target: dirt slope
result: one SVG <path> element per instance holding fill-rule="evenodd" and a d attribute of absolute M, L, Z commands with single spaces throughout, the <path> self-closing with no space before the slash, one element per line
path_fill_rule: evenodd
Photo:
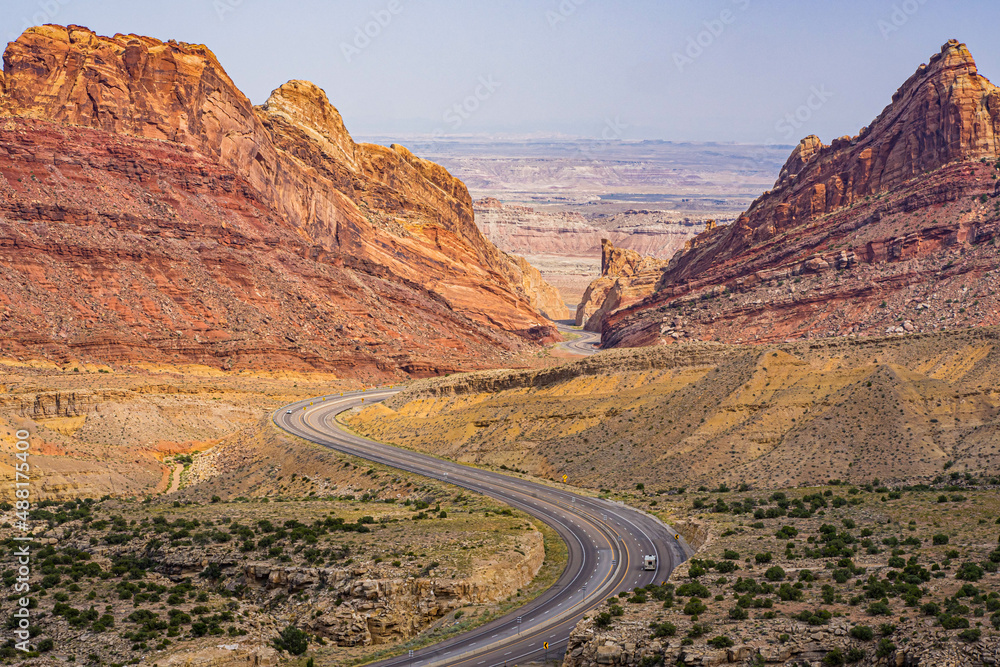
<path fill-rule="evenodd" d="M 483 372 L 418 383 L 409 391 L 351 417 L 353 426 L 367 435 L 466 461 L 521 468 L 545 477 L 568 475 L 572 483 L 590 487 L 634 488 L 640 482 L 651 488 L 726 483 L 777 487 L 821 482 L 833 478 L 863 481 L 925 478 L 939 474 L 949 461 L 960 471 L 994 469 L 1000 462 L 1000 330 L 986 328 L 952 333 L 756 346 L 696 344 L 606 352 L 576 363 L 537 372 Z"/>

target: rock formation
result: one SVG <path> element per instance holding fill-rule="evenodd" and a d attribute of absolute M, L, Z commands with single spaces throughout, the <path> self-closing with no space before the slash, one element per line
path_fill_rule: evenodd
<path fill-rule="evenodd" d="M 586 216 L 570 211 L 541 211 L 529 207 L 503 203 L 491 196 L 474 202 L 476 224 L 486 237 L 503 251 L 525 256 L 541 270 L 542 275 L 559 289 L 565 302 L 577 303 L 588 285 L 594 278 L 604 239 L 610 240 L 616 246 L 661 259 L 669 259 L 703 227 L 703 223 L 694 221 L 676 211 L 640 210 L 631 209 L 611 215 Z M 572 316 L 567 311 L 565 316 L 551 319 L 568 319 Z"/>
<path fill-rule="evenodd" d="M 0 91 L 0 227 L 4 315 L 0 335 L 5 347 L 24 354 L 87 355 L 110 360 L 137 359 L 262 364 L 272 355 L 299 367 L 350 369 L 360 365 L 381 372 L 436 372 L 523 345 L 510 335 L 534 341 L 554 338 L 553 329 L 533 308 L 548 298 L 541 278 L 485 240 L 475 226 L 469 191 L 442 167 L 418 158 L 404 148 L 356 144 L 321 89 L 307 82 L 292 81 L 275 90 L 266 103 L 257 108 L 238 90 L 207 47 L 132 35 L 100 36 L 82 27 L 45 26 L 28 30 L 6 49 Z M 437 359 L 421 359 L 423 348 L 440 350 Z M 63 299 L 38 301 L 57 288 Z"/>
<path fill-rule="evenodd" d="M 589 285 L 576 311 L 576 326 L 583 326 L 586 330 L 599 332 L 606 316 L 618 309 L 638 302 L 652 293 L 663 267 L 667 265 L 666 261 L 644 256 L 630 250 L 616 247 L 607 239 L 602 239 L 602 252 L 601 275 Z"/>
<path fill-rule="evenodd" d="M 888 108 L 856 137 L 841 137 L 828 146 L 815 137 L 806 137 L 788 159 L 773 189 L 763 194 L 735 223 L 705 231 L 674 257 L 657 284 L 656 293 L 641 304 L 621 310 L 605 321 L 605 345 L 644 345 L 659 341 L 662 322 L 681 313 L 692 321 L 697 338 L 739 341 L 761 341 L 845 334 L 898 332 L 997 323 L 997 305 L 989 277 L 1000 263 L 994 243 L 1000 229 L 1000 90 L 979 74 L 967 47 L 951 40 L 898 90 Z"/>

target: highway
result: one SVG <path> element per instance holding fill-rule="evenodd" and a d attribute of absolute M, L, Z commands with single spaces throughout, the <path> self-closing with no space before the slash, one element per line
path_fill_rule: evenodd
<path fill-rule="evenodd" d="M 384 400 L 400 390 L 381 389 L 315 398 L 287 405 L 273 414 L 274 423 L 290 433 L 335 450 L 445 482 L 494 498 L 546 522 L 568 545 L 568 563 L 557 582 L 537 598 L 504 617 L 437 644 L 375 664 L 388 667 L 436 667 L 440 666 L 491 667 L 562 658 L 569 634 L 580 618 L 612 594 L 665 580 L 671 571 L 692 552 L 682 538 L 676 540 L 673 531 L 656 519 L 620 503 L 581 496 L 559 486 L 551 486 L 459 464 L 365 439 L 339 428 L 335 415 L 356 406 Z M 654 572 L 641 569 L 644 555 L 657 555 L 657 568 Z"/>
<path fill-rule="evenodd" d="M 576 338 L 558 344 L 557 347 L 563 350 L 573 353 L 583 355 L 590 355 L 596 353 L 599 349 L 601 338 L 600 334 L 573 327 L 569 321 L 556 322 L 556 328 L 564 335 L 570 334 Z"/>

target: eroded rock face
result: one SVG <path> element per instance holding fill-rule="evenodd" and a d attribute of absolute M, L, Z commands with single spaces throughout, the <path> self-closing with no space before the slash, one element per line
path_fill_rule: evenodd
<path fill-rule="evenodd" d="M 607 239 L 602 239 L 602 259 L 601 276 L 593 281 L 588 287 L 576 311 L 576 326 L 583 326 L 586 330 L 600 332 L 606 316 L 621 308 L 638 302 L 653 293 L 662 268 L 668 265 L 666 261 L 644 256 L 634 251 L 616 247 Z"/>
<path fill-rule="evenodd" d="M 656 294 L 640 305 L 622 310 L 606 321 L 604 345 L 643 345 L 657 342 L 664 317 L 662 310 L 679 307 L 693 317 L 696 337 L 729 341 L 777 340 L 799 337 L 888 332 L 902 311 L 916 330 L 995 323 L 988 303 L 937 319 L 914 311 L 937 297 L 949 304 L 971 293 L 989 295 L 987 274 L 1000 263 L 991 245 L 1000 225 L 1000 189 L 997 184 L 1000 156 L 1000 90 L 980 75 L 966 46 L 952 40 L 897 91 L 890 106 L 856 137 L 843 137 L 826 146 L 814 135 L 803 140 L 788 159 L 773 189 L 765 193 L 733 224 L 704 231 L 674 257 L 656 285 Z"/>
<path fill-rule="evenodd" d="M 467 605 L 494 602 L 505 598 L 529 583 L 537 573 L 544 560 L 544 548 L 540 534 L 533 534 L 520 560 L 484 568 L 471 577 L 460 579 L 416 578 L 400 579 L 376 579 L 363 569 L 277 567 L 267 563 L 245 563 L 242 581 L 252 588 L 251 594 L 261 600 L 317 588 L 327 590 L 329 595 L 317 601 L 304 624 L 309 631 L 329 639 L 341 646 L 385 644 L 410 638 L 450 612 Z"/>
<path fill-rule="evenodd" d="M 131 35 L 101 37 L 81 26 L 49 26 L 29 29 L 5 51 L 0 113 L 7 118 L 0 156 L 2 201 L 9 247 L 30 251 L 44 272 L 67 265 L 65 250 L 109 233 L 110 225 L 134 234 L 125 254 L 109 239 L 94 239 L 92 249 L 71 253 L 88 259 L 100 254 L 133 255 L 123 266 L 152 253 L 151 236 L 234 247 L 248 253 L 242 261 L 219 262 L 219 266 L 243 265 L 241 278 L 228 276 L 246 297 L 258 261 L 281 247 L 302 259 L 304 274 L 328 274 L 332 267 L 348 267 L 347 276 L 308 277 L 304 281 L 329 294 L 373 294 L 370 286 L 357 289 L 374 278 L 396 291 L 425 293 L 408 301 L 431 301 L 482 326 L 534 340 L 552 340 L 554 331 L 536 310 L 538 279 L 483 238 L 474 224 L 471 199 L 464 185 L 441 167 L 412 155 L 406 148 L 356 144 L 322 90 L 308 82 L 292 81 L 276 89 L 266 103 L 255 109 L 231 81 L 209 48 Z M 72 186 L 91 191 L 111 185 L 124 201 L 81 201 Z M 127 348 L 138 333 L 111 333 L 110 347 Z M 61 225 L 84 221 L 94 232 L 78 239 Z M 54 224 L 43 236 L 24 229 L 24 221 Z M 389 320 L 424 310 L 418 306 L 384 314 Z M 128 316 L 139 321 L 148 315 L 121 304 Z M 174 254 L 173 263 L 180 269 L 191 252 Z M 46 187 L 24 187 L 24 177 L 38 179 Z M 438 322 L 433 337 L 454 327 Z M 7 268 L 23 273 L 16 260 L 7 260 Z M 290 327 L 279 336 L 299 338 Z M 309 298 L 313 306 L 332 299 Z M 423 368 L 437 364 L 407 361 Z M 208 327 L 229 334 L 224 325 Z"/>

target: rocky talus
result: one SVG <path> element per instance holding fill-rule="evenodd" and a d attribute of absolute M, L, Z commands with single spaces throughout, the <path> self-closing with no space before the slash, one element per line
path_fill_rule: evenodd
<path fill-rule="evenodd" d="M 208 47 L 133 35 L 102 37 L 80 26 L 31 28 L 5 49 L 0 97 L 0 340 L 7 353 L 118 361 L 193 362 L 222 366 L 321 368 L 357 375 L 446 373 L 453 365 L 496 363 L 499 356 L 556 336 L 549 323 L 535 310 L 546 287 L 540 276 L 488 242 L 476 228 L 468 190 L 442 168 L 402 148 L 355 143 L 323 91 L 311 83 L 292 80 L 275 90 L 265 104 L 256 107 L 237 89 Z"/>
<path fill-rule="evenodd" d="M 1000 90 L 979 74 L 968 48 L 952 40 L 906 81 L 880 116 L 854 137 L 841 137 L 826 146 L 815 136 L 805 138 L 787 160 L 773 189 L 763 194 L 734 223 L 702 232 L 669 262 L 649 297 L 608 317 L 603 325 L 604 345 L 646 345 L 670 341 L 662 335 L 664 323 L 682 315 L 695 337 L 735 342 L 773 341 L 853 334 L 898 333 L 997 323 L 998 306 L 996 288 L 1000 221 Z"/>

